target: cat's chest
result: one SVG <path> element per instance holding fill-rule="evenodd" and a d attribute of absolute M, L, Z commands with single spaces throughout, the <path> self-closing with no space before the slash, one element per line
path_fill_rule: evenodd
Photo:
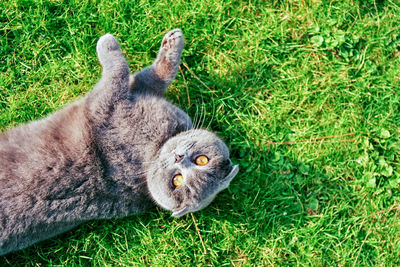
<path fill-rule="evenodd" d="M 171 137 L 181 132 L 192 128 L 192 124 L 191 120 L 187 114 L 179 108 L 167 101 L 159 97 L 141 96 L 135 99 L 132 103 L 118 107 L 117 106 L 116 114 L 125 114 L 127 115 L 117 119 L 117 126 L 121 132 L 125 134 L 126 138 L 131 140 L 132 145 L 144 146 L 159 146 Z"/>
<path fill-rule="evenodd" d="M 102 143 L 104 152 L 109 155 L 109 159 L 117 173 L 126 176 L 134 176 L 139 180 L 145 176 L 146 166 L 155 161 L 159 151 L 162 146 L 167 140 L 181 132 L 192 128 L 192 124 L 191 120 L 187 114 L 176 106 L 161 98 L 148 96 L 140 96 L 132 101 L 128 101 L 122 102 L 116 105 L 107 128 L 101 135 Z"/>

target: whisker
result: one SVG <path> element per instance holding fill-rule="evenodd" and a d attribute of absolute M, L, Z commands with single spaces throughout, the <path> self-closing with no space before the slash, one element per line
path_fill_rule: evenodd
<path fill-rule="evenodd" d="M 187 131 L 193 127 L 193 123 L 189 117 L 188 116 L 188 120 L 186 124 L 186 131 Z"/>
<path fill-rule="evenodd" d="M 196 110 L 193 122 L 193 126 L 195 130 L 197 125 L 198 119 L 198 107 L 196 104 Z"/>
<path fill-rule="evenodd" d="M 205 114 L 204 109 L 205 111 L 205 103 L 203 95 L 203 93 L 200 94 L 201 100 L 201 112 L 199 121 L 198 128 L 202 128 L 204 119 Z"/>
<path fill-rule="evenodd" d="M 195 126 L 195 129 L 199 129 L 202 117 L 201 109 L 199 109 L 198 105 L 196 108 L 198 113 L 197 122 Z"/>
<path fill-rule="evenodd" d="M 202 119 L 201 128 L 203 128 L 204 123 L 206 120 L 206 114 L 207 116 L 206 106 L 204 102 L 202 105 L 203 116 Z"/>
<path fill-rule="evenodd" d="M 209 120 L 209 124 L 208 124 L 206 129 L 210 129 L 209 128 L 214 118 L 215 114 L 215 101 L 213 97 L 212 100 L 213 107 L 212 112 L 212 116 L 210 122 Z"/>

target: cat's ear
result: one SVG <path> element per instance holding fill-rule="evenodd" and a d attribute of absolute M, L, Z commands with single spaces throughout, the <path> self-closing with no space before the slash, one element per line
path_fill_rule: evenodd
<path fill-rule="evenodd" d="M 223 179 L 223 184 L 222 182 L 221 190 L 226 189 L 229 185 L 232 179 L 237 175 L 239 171 L 239 167 L 238 165 L 234 165 L 231 170 L 229 174 Z"/>
<path fill-rule="evenodd" d="M 239 171 L 239 167 L 238 165 L 234 165 L 232 168 L 231 172 L 225 177 L 225 180 L 229 180 L 230 181 L 237 175 Z"/>

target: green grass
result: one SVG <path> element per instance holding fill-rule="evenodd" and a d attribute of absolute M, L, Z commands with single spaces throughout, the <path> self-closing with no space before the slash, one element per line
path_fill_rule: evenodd
<path fill-rule="evenodd" d="M 334 1 L 307 0 L 303 1 L 139 1 L 26 1 L 0 1 L 0 130 L 6 130 L 16 125 L 42 117 L 87 93 L 99 78 L 100 70 L 95 51 L 95 44 L 102 34 L 110 32 L 118 38 L 133 71 L 150 64 L 155 56 L 163 35 L 172 28 L 180 27 L 187 38 L 181 71 L 169 89 L 168 97 L 204 126 L 210 125 L 230 146 L 233 161 L 241 165 L 241 170 L 230 186 L 206 210 L 177 219 L 172 218 L 169 212 L 157 209 L 123 219 L 90 222 L 65 234 L 18 252 L 0 258 L 0 266 L 37 265 L 153 265 L 157 266 L 182 265 L 238 265 L 387 266 L 400 265 L 400 4 L 397 0 L 377 1 L 368 0 Z"/>

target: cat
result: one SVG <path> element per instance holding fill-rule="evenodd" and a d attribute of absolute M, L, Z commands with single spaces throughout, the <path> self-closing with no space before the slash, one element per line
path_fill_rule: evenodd
<path fill-rule="evenodd" d="M 183 111 L 163 98 L 166 88 L 176 76 L 184 43 L 182 31 L 176 28 L 165 35 L 156 59 L 150 67 L 131 75 L 126 61 L 120 50 L 119 42 L 109 33 L 99 39 L 96 49 L 102 69 L 102 76 L 92 91 L 80 99 L 45 118 L 12 129 L 0 135 L 0 255 L 27 247 L 42 240 L 50 238 L 89 220 L 97 219 L 118 218 L 141 212 L 156 205 L 172 212 L 172 216 L 179 217 L 206 207 L 220 191 L 226 188 L 239 171 L 238 166 L 232 164 L 226 144 L 212 132 L 204 129 L 195 129 L 189 116 Z"/>

